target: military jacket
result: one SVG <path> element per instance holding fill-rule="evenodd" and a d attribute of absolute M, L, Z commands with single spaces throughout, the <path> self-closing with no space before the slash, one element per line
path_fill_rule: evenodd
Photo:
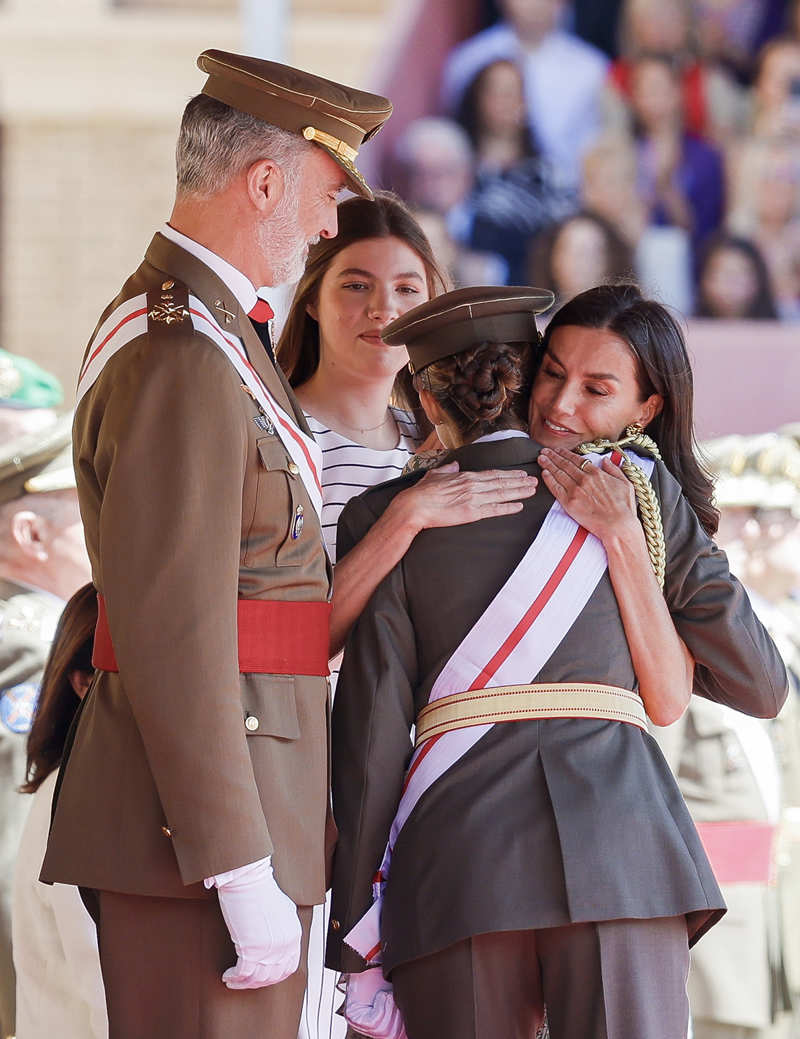
<path fill-rule="evenodd" d="M 104 597 L 119 673 L 100 672 L 84 702 L 62 778 L 41 879 L 142 895 L 205 897 L 202 879 L 272 854 L 278 883 L 295 902 L 309 905 L 324 898 L 324 842 L 328 795 L 328 681 L 321 677 L 238 674 L 237 598 L 323 602 L 329 598 L 331 573 L 314 508 L 289 456 L 222 351 L 187 318 L 166 324 L 149 318 L 146 330 L 112 356 L 76 410 L 73 441 L 77 486 L 94 583 Z M 217 319 L 227 336 L 239 336 L 251 363 L 279 405 L 307 432 L 302 412 L 229 287 L 201 261 L 157 233 L 142 264 L 101 318 L 98 328 L 119 305 L 146 293 L 148 307 L 158 304 L 165 281 L 179 310 L 193 293 Z M 300 532 L 292 522 L 300 507 L 307 521 Z"/>
<path fill-rule="evenodd" d="M 625 918 L 652 918 L 685 914 L 692 942 L 722 914 L 725 906 L 698 836 L 667 763 L 652 736 L 634 726 L 614 721 L 557 718 L 498 724 L 425 792 L 397 838 L 382 910 L 383 963 L 387 970 L 475 934 Z M 411 752 L 409 731 L 439 672 L 507 579 L 537 533 L 553 500 L 542 483 L 519 513 L 452 528 L 424 530 L 376 591 L 348 640 L 333 714 L 333 798 L 340 835 L 335 857 L 329 965 L 361 970 L 363 963 L 341 940 L 371 904 L 371 881 L 383 853 Z M 695 657 L 698 693 L 756 715 L 774 716 L 786 696 L 786 673 L 774 645 L 752 611 L 743 587 L 729 573 L 726 558 L 705 534 L 676 482 L 659 462 L 651 477 L 662 508 L 667 549 L 666 600 L 678 631 Z M 595 681 L 635 690 L 636 678 L 608 572 L 535 680 L 543 682 Z M 519 468 L 538 476 L 536 442 L 514 438 L 467 446 L 454 453 L 462 469 Z M 346 552 L 399 491 L 416 479 L 412 476 L 372 490 L 351 501 L 340 518 L 339 543 Z"/>

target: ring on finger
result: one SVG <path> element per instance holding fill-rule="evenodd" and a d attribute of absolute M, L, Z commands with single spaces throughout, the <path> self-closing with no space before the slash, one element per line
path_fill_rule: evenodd
<path fill-rule="evenodd" d="M 587 466 L 591 467 L 593 462 L 588 458 L 584 458 L 579 466 L 580 471 L 585 471 Z"/>

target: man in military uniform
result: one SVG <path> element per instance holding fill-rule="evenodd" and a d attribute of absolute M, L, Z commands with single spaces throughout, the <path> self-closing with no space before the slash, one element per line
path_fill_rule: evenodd
<path fill-rule="evenodd" d="M 321 455 L 290 388 L 276 368 L 266 328 L 272 310 L 256 289 L 298 279 L 311 241 L 337 234 L 337 199 L 343 187 L 372 197 L 353 161 L 363 140 L 375 133 L 392 112 L 387 100 L 279 64 L 208 50 L 197 61 L 209 79 L 184 112 L 177 148 L 177 197 L 170 220 L 153 238 L 143 263 L 102 315 L 80 371 L 73 454 L 81 507 L 99 604 L 94 661 L 99 673 L 83 705 L 62 777 L 41 879 L 80 885 L 97 921 L 111 1035 L 118 1039 L 235 1039 L 267 1034 L 273 1039 L 296 1039 L 305 985 L 305 954 L 312 904 L 324 901 L 326 819 L 329 807 L 327 747 L 330 569 L 321 538 Z"/>
<path fill-rule="evenodd" d="M 56 409 L 62 404 L 63 394 L 58 379 L 31 360 L 0 349 L 0 444 L 21 435 L 41 431 L 54 423 L 57 417 Z"/>
<path fill-rule="evenodd" d="M 15 439 L 3 446 L 0 458 L 0 831 L 3 835 L 0 844 L 0 1034 L 5 1037 L 15 1032 L 15 984 L 11 946 L 11 879 L 20 837 L 29 803 L 17 790 L 25 778 L 26 742 L 36 701 L 41 673 L 65 599 L 89 578 L 89 563 L 84 544 L 71 459 L 70 440 L 71 415 L 54 423 L 48 431 Z"/>

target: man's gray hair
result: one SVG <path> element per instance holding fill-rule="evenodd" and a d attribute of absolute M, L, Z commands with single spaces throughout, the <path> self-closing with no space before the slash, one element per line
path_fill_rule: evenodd
<path fill-rule="evenodd" d="M 303 138 L 235 109 L 204 94 L 199 94 L 188 103 L 183 115 L 176 148 L 177 190 L 179 195 L 211 196 L 225 189 L 236 175 L 256 161 L 269 158 L 282 167 L 291 185 L 295 186 L 303 158 L 315 146 Z"/>

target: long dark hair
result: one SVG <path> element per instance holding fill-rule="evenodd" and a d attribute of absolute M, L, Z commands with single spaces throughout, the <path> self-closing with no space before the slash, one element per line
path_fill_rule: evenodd
<path fill-rule="evenodd" d="M 478 149 L 482 135 L 485 129 L 480 123 L 479 106 L 480 94 L 486 79 L 492 69 L 499 64 L 509 65 L 518 72 L 522 82 L 523 74 L 516 61 L 506 58 L 499 58 L 485 66 L 475 75 L 465 90 L 454 119 L 466 130 L 474 149 Z M 539 152 L 529 124 L 526 118 L 521 126 L 519 139 L 521 155 L 526 158 L 538 156 Z"/>
<path fill-rule="evenodd" d="M 741 317 L 745 319 L 777 319 L 778 315 L 766 263 L 758 247 L 751 240 L 722 231 L 708 239 L 702 250 L 698 277 L 699 291 L 695 314 L 699 317 L 715 318 L 719 316 L 714 306 L 708 298 L 704 288 L 704 276 L 711 261 L 716 253 L 723 250 L 737 251 L 749 261 L 756 280 L 756 289 L 753 299 Z"/>
<path fill-rule="evenodd" d="M 37 707 L 27 742 L 26 782 L 19 789 L 24 793 L 33 793 L 54 769 L 59 766 L 69 728 L 80 701 L 70 682 L 70 674 L 75 671 L 92 672 L 91 658 L 97 613 L 96 590 L 92 584 L 87 584 L 78 590 L 67 603 L 57 625 L 53 643 L 44 670 Z"/>
<path fill-rule="evenodd" d="M 304 273 L 296 289 L 290 311 L 279 340 L 277 350 L 278 359 L 292 386 L 296 387 L 310 379 L 320 363 L 319 324 L 307 311 L 308 305 L 316 303 L 321 282 L 332 261 L 342 250 L 357 242 L 370 239 L 396 237 L 419 255 L 425 269 L 428 294 L 432 298 L 446 289 L 445 278 L 436 261 L 428 239 L 403 202 L 391 192 L 377 192 L 373 201 L 360 197 L 349 198 L 338 206 L 338 233 L 334 238 L 321 240 L 310 249 Z M 418 399 L 412 387 L 410 374 L 405 366 L 395 378 L 394 395 L 395 403 L 410 410 L 419 411 Z"/>
<path fill-rule="evenodd" d="M 687 499 L 707 533 L 712 536 L 717 530 L 719 515 L 712 502 L 713 482 L 697 460 L 693 421 L 693 377 L 683 335 L 677 322 L 662 304 L 643 298 L 637 285 L 628 284 L 598 286 L 579 294 L 558 310 L 547 327 L 542 346 L 545 350 L 556 328 L 568 326 L 608 330 L 621 338 L 636 356 L 639 385 L 643 400 L 655 392 L 663 398 L 663 409 L 648 427 L 647 432 L 657 443 L 666 466 L 679 482 Z"/>

